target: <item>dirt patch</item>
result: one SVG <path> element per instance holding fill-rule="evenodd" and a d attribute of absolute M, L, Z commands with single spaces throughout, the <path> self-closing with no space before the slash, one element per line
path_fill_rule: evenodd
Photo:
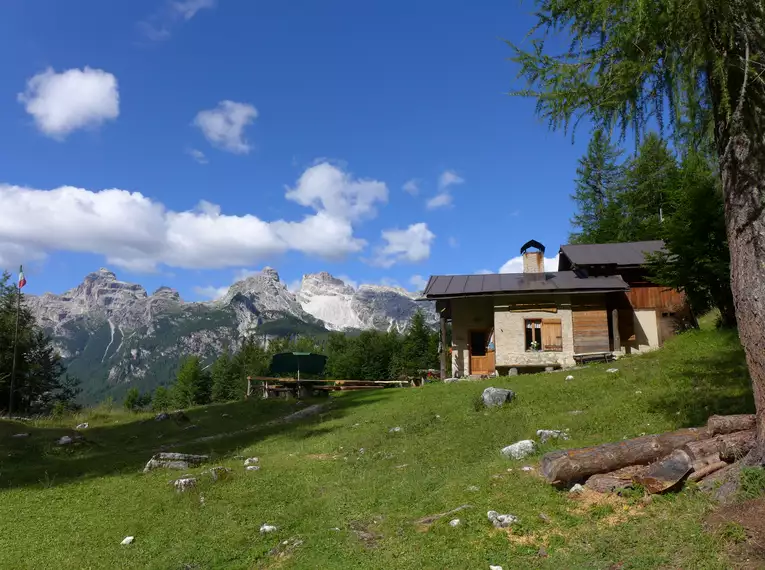
<path fill-rule="evenodd" d="M 707 518 L 705 526 L 708 531 L 716 534 L 729 543 L 728 553 L 733 568 L 745 570 L 765 569 L 765 497 L 744 502 L 721 507 Z"/>
<path fill-rule="evenodd" d="M 378 542 L 385 537 L 380 533 L 374 527 L 380 523 L 383 517 L 378 518 L 375 518 L 370 522 L 357 521 L 355 520 L 348 523 L 350 529 L 364 545 L 367 549 L 372 549 L 377 547 Z"/>

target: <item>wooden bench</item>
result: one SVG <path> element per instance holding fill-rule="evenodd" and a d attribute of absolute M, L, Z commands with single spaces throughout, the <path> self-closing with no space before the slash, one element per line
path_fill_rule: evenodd
<path fill-rule="evenodd" d="M 614 356 L 612 352 L 608 351 L 609 352 L 605 352 L 585 353 L 575 354 L 573 358 L 577 364 L 583 364 L 589 362 L 609 362 L 614 360 Z"/>

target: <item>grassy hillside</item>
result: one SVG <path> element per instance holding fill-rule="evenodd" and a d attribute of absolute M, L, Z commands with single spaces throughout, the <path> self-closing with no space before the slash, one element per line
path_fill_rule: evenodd
<path fill-rule="evenodd" d="M 71 447 L 56 447 L 54 439 L 68 433 L 81 418 L 25 424 L 0 421 L 0 568 L 232 568 L 483 569 L 492 564 L 510 568 L 728 568 L 723 537 L 702 532 L 701 521 L 711 505 L 692 489 L 644 502 L 641 495 L 578 500 L 550 487 L 523 465 L 536 466 L 538 455 L 521 462 L 502 458 L 501 447 L 533 436 L 538 428 L 570 429 L 572 447 L 702 424 L 711 413 L 752 412 L 753 406 L 743 355 L 735 335 L 706 330 L 681 335 L 660 352 L 618 361 L 619 374 L 606 374 L 603 364 L 573 371 L 574 381 L 565 381 L 566 372 L 497 379 L 480 382 L 339 394 L 322 415 L 292 424 L 267 423 L 301 406 L 283 401 L 244 402 L 190 410 L 193 429 L 141 416 L 91 413 L 86 443 Z M 176 495 L 169 483 L 179 472 L 140 473 L 144 463 L 160 448 L 211 454 L 209 466 L 224 465 L 232 469 L 231 478 L 214 483 L 203 475 L 198 490 Z M 477 404 L 481 391 L 489 385 L 513 388 L 519 396 L 503 409 L 485 410 Z M 516 514 L 521 521 L 509 531 L 494 529 L 486 519 L 487 510 Z M 437 521 L 427 530 L 413 521 L 466 504 L 473 506 Z M 242 458 L 259 456 L 261 470 L 246 473 Z M 258 533 L 263 522 L 279 527 L 273 534 Z M 120 540 L 134 534 L 135 544 L 121 547 Z M 31 432 L 29 439 L 10 438 L 11 433 Z M 455 528 L 447 523 L 455 516 L 463 521 Z M 540 453 L 564 445 L 551 442 Z M 189 470 L 199 476 L 205 468 Z"/>

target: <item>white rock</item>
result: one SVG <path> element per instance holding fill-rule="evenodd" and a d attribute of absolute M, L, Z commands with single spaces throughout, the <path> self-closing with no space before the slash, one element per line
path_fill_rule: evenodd
<path fill-rule="evenodd" d="M 246 468 L 247 471 L 256 471 L 260 469 L 260 466 L 256 465 L 250 465 L 246 466 Z"/>
<path fill-rule="evenodd" d="M 566 381 L 570 381 L 574 380 L 574 376 L 572 375 L 567 375 L 565 379 Z"/>
<path fill-rule="evenodd" d="M 495 511 L 488 511 L 487 516 L 488 520 L 497 528 L 507 528 L 520 519 L 512 514 L 500 514 Z"/>
<path fill-rule="evenodd" d="M 277 527 L 272 525 L 264 524 L 260 527 L 260 533 L 268 533 L 273 532 L 277 530 Z"/>
<path fill-rule="evenodd" d="M 128 545 L 134 542 L 134 536 L 127 536 L 121 541 L 121 545 Z"/>
<path fill-rule="evenodd" d="M 611 368 L 606 370 L 607 373 L 611 373 L 612 374 L 620 372 L 618 371 L 620 370 L 615 368 Z"/>
<path fill-rule="evenodd" d="M 189 490 L 195 487 L 197 482 L 196 478 L 192 477 L 185 477 L 177 479 L 173 483 L 174 487 L 177 492 L 184 492 Z"/>
<path fill-rule="evenodd" d="M 86 421 L 85 423 L 81 423 L 77 425 L 75 429 L 77 430 L 86 429 L 90 426 L 89 425 Z"/>
<path fill-rule="evenodd" d="M 503 570 L 503 568 L 502 566 L 494 565 L 490 565 L 489 568 L 489 570 Z"/>
<path fill-rule="evenodd" d="M 466 488 L 468 489 L 465 490 L 472 492 L 477 492 L 481 489 L 478 486 L 472 485 Z"/>
<path fill-rule="evenodd" d="M 460 525 L 461 524 L 461 520 L 457 518 L 456 518 L 449 521 L 449 525 L 452 527 L 456 527 Z"/>
<path fill-rule="evenodd" d="M 540 439 L 541 443 L 545 443 L 552 439 L 557 439 L 568 440 L 569 436 L 564 430 L 558 430 L 540 429 L 535 433 Z"/>
<path fill-rule="evenodd" d="M 524 466 L 520 469 L 525 472 L 530 472 L 534 470 L 535 469 L 531 466 Z"/>
<path fill-rule="evenodd" d="M 17 438 L 25 438 L 30 436 L 30 434 L 28 433 L 16 433 L 18 434 L 14 434 L 10 437 Z"/>
<path fill-rule="evenodd" d="M 522 459 L 535 452 L 536 448 L 536 443 L 532 440 L 522 440 L 506 447 L 501 450 L 501 453 L 507 457 L 518 460 Z"/>
<path fill-rule="evenodd" d="M 57 441 L 58 445 L 67 445 L 72 443 L 73 442 L 73 438 L 69 436 L 63 436 Z"/>
<path fill-rule="evenodd" d="M 569 493 L 574 494 L 578 494 L 583 493 L 585 489 L 581 484 L 577 483 L 570 488 Z"/>
<path fill-rule="evenodd" d="M 634 394 L 638 395 L 642 394 L 642 391 L 640 390 L 638 390 L 634 392 L 636 393 Z"/>
<path fill-rule="evenodd" d="M 398 433 L 402 431 L 402 428 L 397 426 L 398 427 L 394 427 L 389 430 L 389 433 Z"/>
<path fill-rule="evenodd" d="M 259 458 L 257 457 L 252 457 L 245 459 L 244 464 L 246 466 L 255 464 L 259 463 Z"/>

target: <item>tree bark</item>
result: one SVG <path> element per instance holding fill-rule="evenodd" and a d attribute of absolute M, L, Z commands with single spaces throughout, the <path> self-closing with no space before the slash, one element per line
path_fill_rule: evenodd
<path fill-rule="evenodd" d="M 649 464 L 692 442 L 707 439 L 709 435 L 706 428 L 688 428 L 672 432 L 641 437 L 616 443 L 611 443 L 593 447 L 551 452 L 541 458 L 541 472 L 549 482 L 568 482 L 584 479 L 594 474 L 608 472 L 632 465 Z"/>
<path fill-rule="evenodd" d="M 721 84 L 710 77 L 710 91 L 712 98 L 717 148 L 724 195 L 726 226 L 731 262 L 731 283 L 740 339 L 744 348 L 752 384 L 757 415 L 757 444 L 747 462 L 759 464 L 765 463 L 765 201 L 765 111 L 762 107 L 763 90 L 756 79 L 761 70 L 752 63 L 761 60 L 765 54 L 757 39 L 753 37 L 751 43 L 743 30 L 737 29 L 734 52 L 728 55 L 726 83 Z M 723 93 L 727 94 L 732 111 L 722 105 Z"/>

